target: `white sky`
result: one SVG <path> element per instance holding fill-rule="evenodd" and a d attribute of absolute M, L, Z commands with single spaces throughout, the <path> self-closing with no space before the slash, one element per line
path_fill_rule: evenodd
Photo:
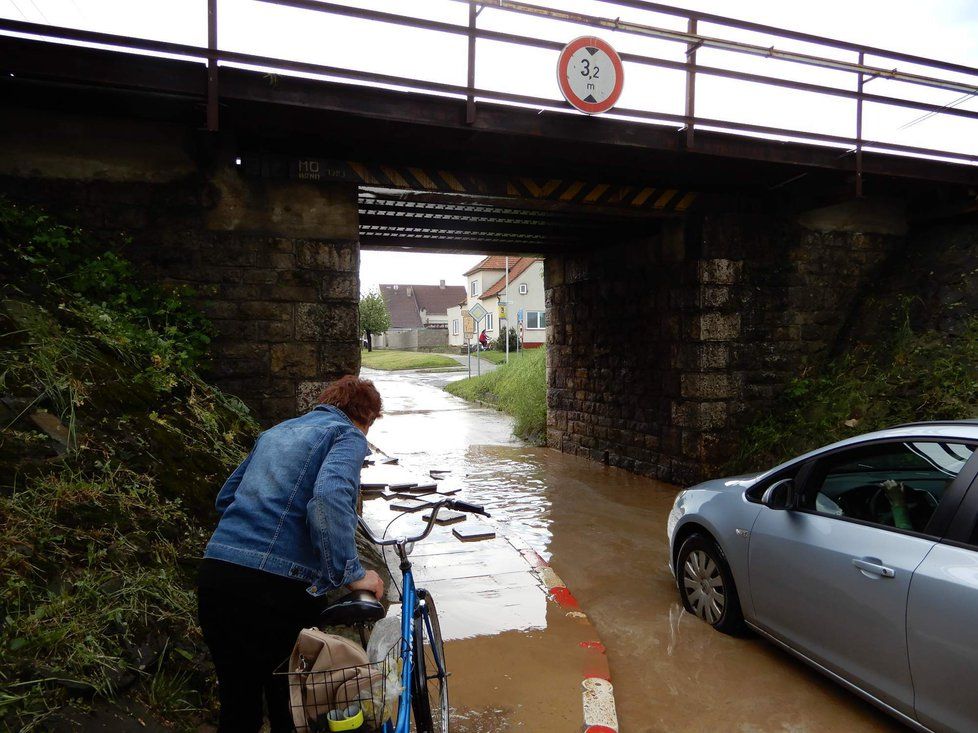
<path fill-rule="evenodd" d="M 253 0 L 219 0 L 221 48 L 464 85 L 466 70 L 465 38 L 271 5 Z M 978 0 L 671 0 L 675 5 L 978 67 Z M 206 0 L 0 0 L 0 16 L 199 45 L 206 45 Z M 854 135 L 855 101 L 700 76 L 697 80 L 697 116 L 850 136 Z M 558 99 L 554 52 L 482 41 L 478 43 L 476 84 L 480 87 Z M 977 154 L 978 121 L 933 116 L 904 130 L 900 127 L 922 116 L 923 112 L 865 105 L 864 134 L 865 138 Z M 597 33 L 620 51 L 683 61 L 684 45 L 520 15 L 489 8 L 478 17 L 481 27 L 562 41 Z M 471 256 L 362 253 L 363 283 L 370 288 L 381 282 L 462 282 L 461 274 L 476 259 Z M 684 101 L 684 74 L 625 63 L 625 86 L 619 107 L 682 114 Z M 697 60 L 701 63 L 827 85 L 855 88 L 854 75 L 713 50 L 700 50 Z M 466 24 L 466 5 L 448 0 L 333 0 L 340 3 Z M 538 4 L 675 29 L 685 29 L 685 20 L 617 6 L 601 0 L 532 0 Z M 700 23 L 699 33 L 854 61 L 855 55 Z M 961 94 L 876 79 L 867 85 L 867 91 L 942 104 L 954 102 Z M 931 75 L 937 72 L 867 57 L 866 63 Z M 956 106 L 978 112 L 974 97 Z M 960 76 L 959 80 L 978 85 L 978 78 Z"/>

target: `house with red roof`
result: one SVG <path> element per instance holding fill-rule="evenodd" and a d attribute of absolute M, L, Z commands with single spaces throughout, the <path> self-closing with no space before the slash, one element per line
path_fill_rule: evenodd
<path fill-rule="evenodd" d="M 478 326 L 485 329 L 491 339 L 498 340 L 507 326 L 518 330 L 523 344 L 528 348 L 540 347 L 546 342 L 546 314 L 542 258 L 489 256 L 465 273 L 467 283 L 465 297 L 448 310 L 449 345 L 462 346 L 475 340 L 479 334 L 468 312 L 478 302 L 489 313 Z M 506 274 L 509 267 L 508 291 Z"/>
<path fill-rule="evenodd" d="M 381 348 L 422 349 L 448 345 L 448 310 L 459 302 L 465 295 L 466 289 L 462 286 L 446 285 L 443 279 L 439 285 L 381 284 L 379 289 L 391 316 L 391 328 L 379 337 L 378 344 Z"/>

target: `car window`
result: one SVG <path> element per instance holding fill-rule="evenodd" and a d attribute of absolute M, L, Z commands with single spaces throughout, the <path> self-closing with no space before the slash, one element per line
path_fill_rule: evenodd
<path fill-rule="evenodd" d="M 801 508 L 832 516 L 851 518 L 909 531 L 924 532 L 947 488 L 971 456 L 974 446 L 940 441 L 907 441 L 847 450 L 818 461 L 801 499 Z"/>

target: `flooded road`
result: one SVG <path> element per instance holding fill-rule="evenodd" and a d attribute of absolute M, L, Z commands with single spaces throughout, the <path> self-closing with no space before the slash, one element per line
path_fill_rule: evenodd
<path fill-rule="evenodd" d="M 487 505 L 500 536 L 515 535 L 535 549 L 566 582 L 594 624 L 607 652 L 616 694 L 620 727 L 624 733 L 735 731 L 739 733 L 793 733 L 885 731 L 906 730 L 876 710 L 761 639 L 735 639 L 719 634 L 682 610 L 669 569 L 665 521 L 677 488 L 546 449 L 525 446 L 511 436 L 509 418 L 495 411 L 475 408 L 441 390 L 443 383 L 460 375 L 362 372 L 375 381 L 384 398 L 386 416 L 372 428 L 369 439 L 411 469 L 445 468 L 464 489 L 464 498 Z M 532 597 L 519 573 L 503 574 L 515 587 L 475 590 L 467 596 L 464 582 L 426 583 L 437 599 L 449 594 L 464 597 L 444 626 L 453 672 L 452 684 L 470 708 L 457 731 L 487 733 L 516 729 L 555 733 L 580 730 L 580 663 L 574 641 L 582 632 L 557 604 Z M 445 537 L 416 551 L 420 574 L 438 571 L 438 562 L 425 569 L 423 561 L 451 548 Z M 545 635 L 567 638 L 567 659 L 541 658 Z M 498 603 L 499 599 L 522 594 L 525 604 Z M 520 609 L 517 618 L 507 617 L 507 607 Z M 515 699 L 523 711 L 506 707 Z M 534 705 L 537 715 L 524 715 Z"/>

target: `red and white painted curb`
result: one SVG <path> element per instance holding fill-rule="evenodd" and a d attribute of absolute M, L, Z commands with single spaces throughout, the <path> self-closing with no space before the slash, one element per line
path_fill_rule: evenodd
<path fill-rule="evenodd" d="M 582 641 L 579 646 L 587 652 L 582 670 L 583 732 L 588 733 L 618 733 L 619 729 L 613 688 L 604 645 L 598 641 L 596 631 L 593 635 L 594 641 Z M 566 611 L 567 615 L 593 629 L 591 622 L 572 593 L 564 582 L 542 557 L 519 537 L 505 537 L 528 562 L 553 601 Z"/>

